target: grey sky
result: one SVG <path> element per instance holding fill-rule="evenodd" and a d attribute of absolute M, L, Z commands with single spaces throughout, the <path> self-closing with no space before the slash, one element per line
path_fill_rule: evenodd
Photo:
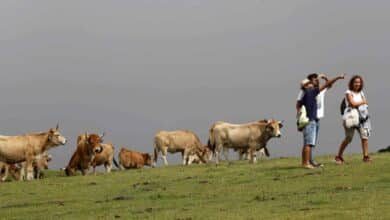
<path fill-rule="evenodd" d="M 107 132 L 106 140 L 112 140 L 117 147 L 126 146 L 133 149 L 152 152 L 152 139 L 155 132 L 161 129 L 187 129 L 195 131 L 206 143 L 208 127 L 215 121 L 222 120 L 238 123 L 272 117 L 287 120 L 283 139 L 271 141 L 270 146 L 272 156 L 289 156 L 298 155 L 301 147 L 301 134 L 296 132 L 294 107 L 299 81 L 312 72 L 326 72 L 334 76 L 337 72 L 362 73 L 366 80 L 370 109 L 373 118 L 374 134 L 370 140 L 370 150 L 374 151 L 389 144 L 387 113 L 390 106 L 384 98 L 387 92 L 389 61 L 389 1 L 341 0 L 320 1 L 316 0 L 284 1 L 278 0 L 246 1 L 193 1 L 171 0 L 167 1 L 143 0 L 132 1 L 3 1 L 0 10 L 0 60 L 1 134 L 8 135 L 45 130 L 61 121 L 62 132 L 71 140 L 68 145 L 51 151 L 54 157 L 52 168 L 56 169 L 65 165 L 74 149 L 76 135 L 85 131 Z M 326 101 L 326 118 L 322 121 L 319 153 L 335 153 L 344 134 L 339 113 L 339 104 L 346 88 L 347 80 L 338 84 L 328 93 Z M 347 152 L 361 152 L 359 141 L 357 137 Z"/>

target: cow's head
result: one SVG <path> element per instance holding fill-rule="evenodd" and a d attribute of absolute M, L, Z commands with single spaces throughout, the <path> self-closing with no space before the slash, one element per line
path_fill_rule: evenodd
<path fill-rule="evenodd" d="M 153 164 L 152 156 L 149 154 L 143 154 L 143 157 L 145 161 L 145 165 L 150 166 L 154 165 Z"/>
<path fill-rule="evenodd" d="M 75 169 L 74 169 L 69 166 L 66 167 L 61 169 L 63 171 L 64 171 L 66 176 L 73 176 L 75 173 Z"/>
<path fill-rule="evenodd" d="M 272 120 L 268 120 L 266 124 L 266 130 L 268 134 L 272 137 L 276 137 L 280 138 L 282 136 L 281 132 L 281 128 L 283 128 L 283 122 L 281 121 Z"/>
<path fill-rule="evenodd" d="M 102 145 L 103 141 L 104 133 L 101 135 L 96 134 L 92 134 L 88 135 L 87 133 L 85 134 L 86 138 L 86 144 L 87 142 L 89 152 L 94 153 L 92 154 L 100 153 L 103 151 L 103 147 Z"/>
<path fill-rule="evenodd" d="M 59 129 L 59 125 L 57 124 L 56 128 L 51 128 L 48 133 L 48 140 L 50 144 L 50 145 L 55 146 L 65 145 L 67 141 L 65 137 L 58 131 Z"/>
<path fill-rule="evenodd" d="M 203 161 L 204 160 L 206 162 L 208 162 L 212 160 L 213 158 L 213 151 L 209 149 L 207 145 L 205 146 L 204 147 L 200 149 L 200 155 Z"/>
<path fill-rule="evenodd" d="M 10 165 L 9 170 L 9 172 L 14 179 L 16 180 L 20 180 L 21 176 L 21 168 L 18 167 L 14 165 Z"/>
<path fill-rule="evenodd" d="M 38 170 L 45 169 L 47 170 L 49 166 L 49 162 L 52 160 L 52 156 L 48 154 L 43 154 L 41 157 L 36 159 L 33 164 Z"/>

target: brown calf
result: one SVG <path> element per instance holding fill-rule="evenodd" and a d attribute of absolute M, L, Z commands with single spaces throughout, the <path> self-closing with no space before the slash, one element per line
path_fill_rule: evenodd
<path fill-rule="evenodd" d="M 153 161 L 151 155 L 146 153 L 141 153 L 134 151 L 128 150 L 124 148 L 122 148 L 119 154 L 119 167 L 121 170 L 126 169 L 139 169 L 144 167 L 145 166 L 152 166 Z"/>

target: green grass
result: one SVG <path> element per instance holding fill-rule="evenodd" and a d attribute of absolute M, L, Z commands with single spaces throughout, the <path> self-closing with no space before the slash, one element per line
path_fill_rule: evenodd
<path fill-rule="evenodd" d="M 176 219 L 180 220 L 201 219 L 316 219 L 390 219 L 390 154 L 375 154 L 373 158 L 374 164 L 362 164 L 360 155 L 345 157 L 349 164 L 344 166 L 333 165 L 331 157 L 322 157 L 318 160 L 325 163 L 325 168 L 310 171 L 301 169 L 297 158 L 278 159 L 261 161 L 254 166 L 244 162 L 235 162 L 231 165 L 223 164 L 217 167 L 213 165 L 184 167 L 180 166 L 119 172 L 83 177 L 65 177 L 58 172 L 51 171 L 45 180 L 30 182 L 9 182 L 0 184 L 0 219 L 159 219 Z"/>

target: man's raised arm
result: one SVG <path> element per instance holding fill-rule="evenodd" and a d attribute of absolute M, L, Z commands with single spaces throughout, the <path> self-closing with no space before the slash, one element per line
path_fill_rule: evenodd
<path fill-rule="evenodd" d="M 345 79 L 346 74 L 343 74 L 339 76 L 329 80 L 323 85 L 320 88 L 320 92 L 328 88 L 332 87 L 333 84 L 339 80 Z"/>

